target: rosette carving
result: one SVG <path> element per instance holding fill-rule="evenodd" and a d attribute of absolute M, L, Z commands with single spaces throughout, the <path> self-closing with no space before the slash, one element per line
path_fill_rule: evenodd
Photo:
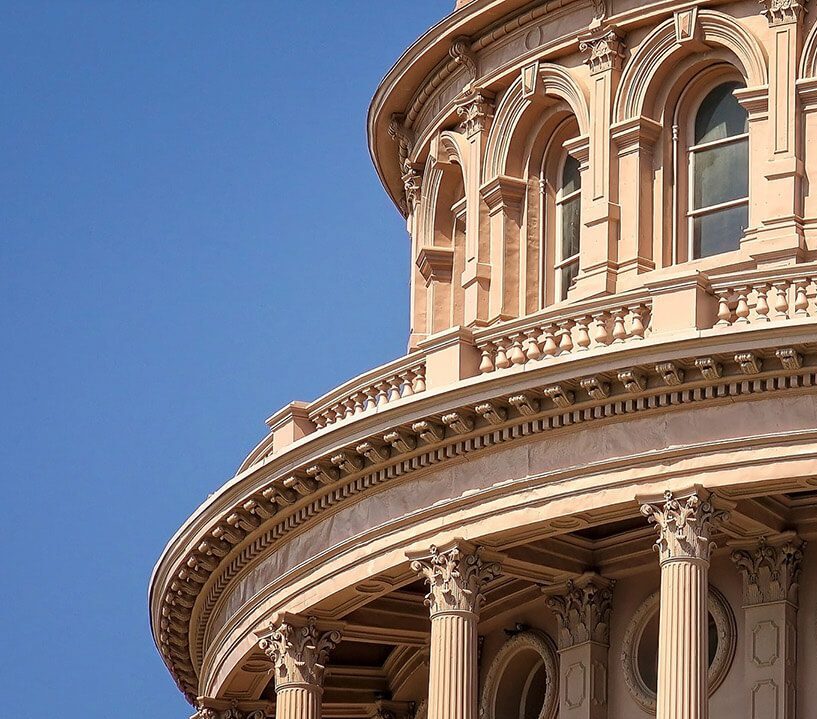
<path fill-rule="evenodd" d="M 744 549 L 736 549 L 730 556 L 744 577 L 744 601 L 748 605 L 787 601 L 797 607 L 798 601 L 799 579 L 805 543 L 796 537 L 787 537 L 780 543 L 770 543 L 766 537 L 762 537 L 754 548 Z"/>
<path fill-rule="evenodd" d="M 259 646 L 273 663 L 277 687 L 290 684 L 307 684 L 315 686 L 322 686 L 326 662 L 330 653 L 341 640 L 341 633 L 337 630 L 320 632 L 315 618 L 308 618 L 304 624 L 285 619 L 278 624 L 270 623 L 270 634 L 259 641 Z"/>
<path fill-rule="evenodd" d="M 690 558 L 708 560 L 714 545 L 711 540 L 712 529 L 719 523 L 728 518 L 728 512 L 714 507 L 709 494 L 696 490 L 685 497 L 675 498 L 670 490 L 664 492 L 664 501 L 655 503 L 648 502 L 641 505 L 641 512 L 649 521 L 657 526 L 659 537 L 654 546 L 659 551 L 662 562 L 680 558 Z"/>
<path fill-rule="evenodd" d="M 479 612 L 483 599 L 482 589 L 487 582 L 500 574 L 500 564 L 484 562 L 480 555 L 482 550 L 465 545 L 458 545 L 443 551 L 432 545 L 430 549 L 430 556 L 425 559 L 416 559 L 411 563 L 412 570 L 424 577 L 430 587 L 425 600 L 432 617 L 437 614 L 453 611 Z"/>
<path fill-rule="evenodd" d="M 590 641 L 609 646 L 609 633 L 612 602 L 612 582 L 597 575 L 592 575 L 577 581 L 568 581 L 564 592 L 549 596 L 546 603 L 556 616 L 559 628 L 559 648 L 564 649 Z"/>

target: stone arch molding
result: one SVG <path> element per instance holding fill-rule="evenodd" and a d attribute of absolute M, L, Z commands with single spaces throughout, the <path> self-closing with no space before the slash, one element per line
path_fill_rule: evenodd
<path fill-rule="evenodd" d="M 467 149 L 464 145 L 465 141 L 464 137 L 458 133 L 448 131 L 440 134 L 435 146 L 429 154 L 426 162 L 421 189 L 421 209 L 418 230 L 418 235 L 422 240 L 421 244 L 432 244 L 433 232 L 435 224 L 437 207 L 437 198 L 440 191 L 444 176 L 443 166 L 454 164 L 458 165 L 463 178 L 463 184 L 467 186 L 468 169 L 466 165 Z"/>
<path fill-rule="evenodd" d="M 518 128 L 524 116 L 534 111 L 544 97 L 556 98 L 565 101 L 575 115 L 579 128 L 580 135 L 588 135 L 590 128 L 589 107 L 587 98 L 584 92 L 566 69 L 560 66 L 548 63 L 536 63 L 533 73 L 533 86 L 526 89 L 525 72 L 508 88 L 496 110 L 487 141 L 483 169 L 483 181 L 488 181 L 506 173 L 508 161 Z"/>
<path fill-rule="evenodd" d="M 810 30 L 804 43 L 799 70 L 799 79 L 817 79 L 817 23 Z"/>
<path fill-rule="evenodd" d="M 624 122 L 649 113 L 646 107 L 650 91 L 677 56 L 687 54 L 686 44 L 697 49 L 699 42 L 679 42 L 675 18 L 670 18 L 654 29 L 626 63 L 615 100 L 613 117 L 615 122 Z M 734 19 L 722 13 L 708 10 L 699 10 L 694 18 L 693 37 L 707 45 L 722 47 L 731 52 L 738 60 L 738 68 L 744 76 L 747 87 L 762 87 L 768 85 L 768 74 L 766 57 L 757 40 Z"/>
<path fill-rule="evenodd" d="M 660 591 L 656 591 L 647 597 L 633 614 L 624 636 L 621 657 L 625 683 L 633 699 L 645 712 L 654 715 L 657 707 L 656 695 L 644 683 L 637 668 L 638 650 L 643 632 L 652 616 L 659 611 Z M 709 668 L 709 696 L 712 696 L 724 681 L 732 665 L 736 649 L 736 621 L 732 610 L 727 600 L 719 590 L 710 586 L 708 592 L 708 608 L 715 622 L 719 638 L 718 647 L 714 658 Z"/>
<path fill-rule="evenodd" d="M 550 638 L 545 634 L 536 630 L 525 630 L 508 639 L 499 651 L 489 667 L 480 698 L 479 715 L 480 719 L 495 719 L 494 710 L 496 695 L 505 670 L 516 655 L 522 651 L 532 649 L 538 653 L 544 662 L 546 678 L 546 687 L 543 707 L 537 719 L 554 719 L 558 709 L 558 663 L 555 646 Z"/>

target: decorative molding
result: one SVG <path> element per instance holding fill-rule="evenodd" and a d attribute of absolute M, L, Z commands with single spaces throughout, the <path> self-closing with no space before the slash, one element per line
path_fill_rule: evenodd
<path fill-rule="evenodd" d="M 278 622 L 270 622 L 268 635 L 259 640 L 259 647 L 273 663 L 276 686 L 276 690 L 292 684 L 305 684 L 322 688 L 325 669 L 325 664 L 329 654 L 341 640 L 341 632 L 337 629 L 320 631 L 316 618 L 310 617 L 305 620 L 288 615 Z"/>
<path fill-rule="evenodd" d="M 464 89 L 466 93 L 469 92 L 478 78 L 478 71 L 477 58 L 471 47 L 471 40 L 466 36 L 458 36 L 452 40 L 451 46 L 449 50 L 449 54 L 456 64 L 465 67 L 470 79 L 466 84 Z"/>
<path fill-rule="evenodd" d="M 454 256 L 454 250 L 450 248 L 429 246 L 425 246 L 420 249 L 417 257 L 416 264 L 426 282 L 436 281 L 443 282 L 450 282 L 452 277 Z"/>
<path fill-rule="evenodd" d="M 195 705 L 197 710 L 189 719 L 266 719 L 272 713 L 260 708 L 247 709 L 241 708 L 237 700 L 232 700 L 225 708 L 223 700 L 213 700 L 203 697 L 199 697 L 196 701 Z"/>
<path fill-rule="evenodd" d="M 429 586 L 425 601 L 432 617 L 451 612 L 468 612 L 477 614 L 484 598 L 482 591 L 486 583 L 500 575 L 500 565 L 483 561 L 481 548 L 460 541 L 442 549 L 432 545 L 426 558 L 414 558 L 411 564 L 412 570 L 423 577 Z"/>
<path fill-rule="evenodd" d="M 461 118 L 460 129 L 465 135 L 469 137 L 475 134 L 487 131 L 490 127 L 494 114 L 494 97 L 488 93 L 476 90 L 463 99 L 457 107 L 457 114 Z"/>
<path fill-rule="evenodd" d="M 676 498 L 670 490 L 665 491 L 662 502 L 644 502 L 641 507 L 641 512 L 651 523 L 655 523 L 659 536 L 654 546 L 660 552 L 661 563 L 681 558 L 708 560 L 714 546 L 711 540 L 711 532 L 717 524 L 728 518 L 728 512 L 714 507 L 712 499 L 713 495 L 697 488 L 686 495 Z"/>
<path fill-rule="evenodd" d="M 605 29 L 604 31 L 585 36 L 580 39 L 579 50 L 588 55 L 585 61 L 589 67 L 592 75 L 598 73 L 610 70 L 621 70 L 625 57 L 623 40 L 614 29 Z"/>
<path fill-rule="evenodd" d="M 486 673 L 480 698 L 479 709 L 479 719 L 496 719 L 495 705 L 497 692 L 506 670 L 518 654 L 532 649 L 542 658 L 545 672 L 542 708 L 537 719 L 555 719 L 558 709 L 558 687 L 559 683 L 558 660 L 552 640 L 544 632 L 526 629 L 515 633 L 501 647 L 491 662 Z"/>
<path fill-rule="evenodd" d="M 612 603 L 612 589 L 614 582 L 593 573 L 589 573 L 575 580 L 569 580 L 564 587 L 558 590 L 548 589 L 547 605 L 556 615 L 559 628 L 559 649 L 564 649 L 588 642 L 595 642 L 609 647 L 610 618 Z"/>
<path fill-rule="evenodd" d="M 761 14 L 767 18 L 770 26 L 776 26 L 800 22 L 801 17 L 805 14 L 807 0 L 758 0 L 763 7 Z"/>
<path fill-rule="evenodd" d="M 624 635 L 620 657 L 625 683 L 632 697 L 641 708 L 648 713 L 654 715 L 656 711 L 656 694 L 651 688 L 647 687 L 640 674 L 638 667 L 638 652 L 644 630 L 651 619 L 659 611 L 660 591 L 656 591 L 647 597 L 633 614 Z M 718 636 L 718 643 L 715 655 L 709 665 L 708 677 L 709 683 L 709 696 L 713 695 L 724 681 L 733 663 L 737 642 L 737 632 L 735 616 L 725 597 L 711 585 L 708 591 L 708 610 L 714 622 Z"/>
<path fill-rule="evenodd" d="M 799 537 L 790 533 L 771 539 L 762 536 L 754 547 L 734 550 L 731 557 L 743 576 L 744 601 L 747 606 L 777 602 L 788 602 L 796 607 L 798 603 L 799 579 L 805 544 Z"/>

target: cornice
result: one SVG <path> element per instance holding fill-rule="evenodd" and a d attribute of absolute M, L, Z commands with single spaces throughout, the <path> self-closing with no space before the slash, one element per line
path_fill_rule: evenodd
<path fill-rule="evenodd" d="M 810 350 L 791 335 L 799 331 L 813 337 L 813 323 L 800 323 L 761 332 L 730 333 L 726 338 L 715 332 L 707 338 L 690 337 L 689 341 L 650 342 L 568 362 L 551 364 L 542 369 L 520 374 L 511 372 L 473 378 L 443 391 L 430 392 L 411 403 L 312 438 L 307 437 L 272 462 L 238 476 L 205 503 L 173 538 L 152 577 L 151 600 L 154 634 L 169 667 L 188 696 L 196 694 L 194 664 L 186 655 L 193 616 L 197 627 L 194 655 L 200 655 L 206 621 L 226 585 L 246 566 L 284 536 L 341 503 L 418 470 L 496 445 L 579 423 L 700 402 L 713 401 L 817 384 L 814 367 L 807 361 L 795 370 L 786 370 L 767 348 L 797 344 L 801 357 Z M 332 485 L 316 487 L 279 511 L 274 518 L 254 525 L 245 508 L 248 502 L 260 497 L 263 489 L 304 470 L 307 464 L 326 463 L 343 445 L 355 447 L 364 437 L 381 443 L 388 427 L 398 428 L 407 441 L 402 448 L 393 445 L 388 460 L 375 464 L 360 462 L 343 471 Z M 743 354 L 770 355 L 762 371 L 754 378 L 733 363 L 729 371 L 708 380 L 691 368 L 677 386 L 670 386 L 657 358 L 678 362 L 694 369 L 696 357 L 713 350 L 735 354 L 736 347 Z M 578 380 L 631 363 L 633 374 L 650 378 L 648 383 L 628 389 L 624 380 L 614 378 L 607 396 L 598 401 L 582 394 L 584 386 Z M 537 398 L 533 417 L 508 400 L 508 393 L 523 394 L 527 391 Z M 438 426 L 439 414 L 454 411 L 473 419 L 470 424 Z M 233 513 L 243 517 L 228 534 L 215 538 L 212 533 Z M 500 404 L 506 415 L 479 414 L 475 406 L 488 400 Z M 567 404 L 556 401 L 558 393 L 545 392 L 555 382 L 564 385 L 560 397 L 571 397 Z M 441 433 L 425 436 L 422 423 L 441 427 Z M 167 602 L 177 595 L 184 602 L 175 606 Z M 201 548 L 219 549 L 208 557 Z"/>

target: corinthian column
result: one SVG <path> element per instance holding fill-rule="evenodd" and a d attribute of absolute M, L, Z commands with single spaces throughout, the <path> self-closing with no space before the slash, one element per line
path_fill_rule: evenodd
<path fill-rule="evenodd" d="M 486 563 L 480 558 L 480 550 L 466 542 L 458 541 L 446 547 L 431 546 L 429 553 L 413 557 L 412 569 L 424 577 L 429 586 L 425 602 L 430 608 L 431 623 L 428 719 L 476 719 L 478 712 L 478 647 L 477 628 L 483 584 L 499 574 L 499 565 Z"/>
<path fill-rule="evenodd" d="M 646 501 L 641 508 L 642 514 L 657 525 L 659 537 L 655 545 L 660 554 L 661 578 L 658 664 L 657 719 L 708 719 L 708 573 L 712 531 L 717 522 L 724 518 L 726 513 L 714 508 L 709 494 L 698 488 L 677 497 L 667 490 L 662 501 Z"/>
<path fill-rule="evenodd" d="M 804 543 L 793 531 L 740 546 L 731 554 L 743 577 L 745 635 L 745 676 L 748 689 L 746 716 L 752 719 L 794 719 L 796 712 L 796 652 L 798 588 Z"/>
<path fill-rule="evenodd" d="M 313 618 L 304 618 L 292 615 L 285 615 L 276 622 L 270 622 L 269 634 L 260 640 L 259 646 L 274 664 L 276 703 L 276 719 L 320 719 L 325 663 L 329 654 L 342 638 L 337 628 L 331 628 L 327 631 Z"/>
<path fill-rule="evenodd" d="M 549 590 L 548 605 L 556 615 L 559 628 L 559 682 L 560 690 L 559 719 L 607 719 L 607 676 L 610 620 L 613 582 L 593 573 L 588 573 L 575 580 L 571 580 L 561 589 Z"/>

